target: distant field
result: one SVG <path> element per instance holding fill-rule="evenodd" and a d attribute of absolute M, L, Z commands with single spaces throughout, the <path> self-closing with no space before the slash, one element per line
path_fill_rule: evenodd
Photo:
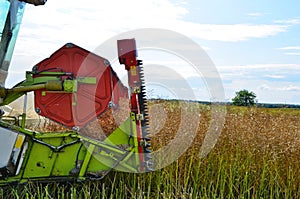
<path fill-rule="evenodd" d="M 113 172 L 102 181 L 71 184 L 55 183 L 44 185 L 31 183 L 25 186 L 12 188 L 7 190 L 0 189 L 0 198 L 134 198 L 300 198 L 300 192 L 300 109 L 284 109 L 236 107 L 232 106 L 226 107 L 226 114 L 224 127 L 216 145 L 206 157 L 200 159 L 199 154 L 200 147 L 211 122 L 211 106 L 190 102 L 188 120 L 182 121 L 181 102 L 175 101 L 155 100 L 150 102 L 150 121 L 152 134 L 152 144 L 154 150 L 166 145 L 171 142 L 182 123 L 188 124 L 193 123 L 197 113 L 200 118 L 196 136 L 190 148 L 176 161 L 169 166 L 151 173 L 141 174 L 132 174 Z M 186 144 L 183 137 L 182 144 Z"/>

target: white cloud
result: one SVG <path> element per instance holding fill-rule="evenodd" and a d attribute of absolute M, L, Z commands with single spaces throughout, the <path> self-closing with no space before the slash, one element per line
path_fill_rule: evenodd
<path fill-rule="evenodd" d="M 280 85 L 277 85 L 278 83 L 276 83 L 275 82 L 276 86 L 273 84 L 272 86 L 270 83 L 266 83 L 259 86 L 257 87 L 262 90 L 275 91 L 291 91 L 296 92 L 300 91 L 300 84 L 298 83 L 290 84 L 292 83 L 284 82 L 284 83 L 280 83 Z"/>
<path fill-rule="evenodd" d="M 287 55 L 294 55 L 299 56 L 300 54 L 300 52 L 290 52 L 288 53 L 284 53 Z"/>
<path fill-rule="evenodd" d="M 300 96 L 300 83 L 280 82 L 271 82 L 266 80 L 260 79 L 255 79 L 251 80 L 245 79 L 237 79 L 239 80 L 234 80 L 230 83 L 224 84 L 225 91 L 227 99 L 231 99 L 235 96 L 235 92 L 240 90 L 245 89 L 252 91 L 257 95 L 258 102 L 263 103 L 281 103 L 296 104 L 300 104 L 299 100 Z"/>
<path fill-rule="evenodd" d="M 288 91 L 300 91 L 300 86 L 293 85 L 290 85 L 286 86 L 277 88 L 277 90 Z"/>
<path fill-rule="evenodd" d="M 286 103 L 295 103 L 299 104 L 300 94 L 300 83 L 296 80 L 298 75 L 300 75 L 300 64 L 254 64 L 252 65 L 224 66 L 217 66 L 223 82 L 225 90 L 226 98 L 231 99 L 236 91 L 243 89 L 247 89 L 252 91 L 256 93 L 258 97 L 259 102 Z"/>
<path fill-rule="evenodd" d="M 265 13 L 262 13 L 257 12 L 253 13 L 248 13 L 245 15 L 252 17 L 260 17 L 265 15 Z"/>
<path fill-rule="evenodd" d="M 84 2 L 81 0 L 71 0 L 57 1 L 53 0 L 47 2 L 45 6 L 38 7 L 27 5 L 17 43 L 15 50 L 16 59 L 25 60 L 32 59 L 29 63 L 23 62 L 23 65 L 31 65 L 49 56 L 56 50 L 67 42 L 71 42 L 92 51 L 105 40 L 122 32 L 140 28 L 160 28 L 173 30 L 192 38 L 208 40 L 231 42 L 243 41 L 255 38 L 261 38 L 275 35 L 281 32 L 287 31 L 288 26 L 284 24 L 262 24 L 258 25 L 252 24 L 198 24 L 193 22 L 185 21 L 184 17 L 188 12 L 184 4 L 175 4 L 168 0 L 163 0 L 159 1 L 153 0 L 136 0 L 120 1 L 114 0 L 102 2 L 94 0 L 88 0 Z M 19 66 L 12 66 L 10 70 L 20 70 Z M 204 47 L 205 50 L 209 50 L 209 47 Z"/>
<path fill-rule="evenodd" d="M 275 20 L 274 23 L 283 24 L 293 25 L 297 25 L 300 24 L 300 19 L 299 18 L 295 18 L 295 19 L 279 20 Z"/>
<path fill-rule="evenodd" d="M 284 25 L 274 25 L 264 24 L 260 25 L 250 24 L 230 24 L 226 25 L 212 24 L 197 24 L 190 22 L 184 22 L 182 21 L 177 23 L 181 25 L 175 28 L 178 32 L 182 32 L 187 35 L 190 36 L 202 39 L 228 42 L 232 42 L 243 41 L 255 38 L 261 38 L 275 35 L 279 33 L 287 31 L 288 26 Z"/>
<path fill-rule="evenodd" d="M 218 70 L 221 71 L 233 71 L 245 69 L 250 70 L 262 69 L 263 70 L 274 70 L 278 69 L 289 70 L 299 70 L 300 72 L 300 64 L 274 64 L 270 63 L 272 64 L 255 64 L 243 65 L 225 66 L 217 66 Z"/>
<path fill-rule="evenodd" d="M 300 50 L 300 46 L 285 46 L 287 47 L 277 48 L 280 50 Z"/>
<path fill-rule="evenodd" d="M 80 41 L 87 46 L 92 46 L 96 42 L 100 42 L 114 35 L 124 31 L 140 28 L 162 28 L 177 31 L 188 36 L 207 40 L 226 41 L 232 42 L 272 36 L 287 30 L 288 26 L 285 24 L 258 24 L 200 24 L 186 21 L 182 18 L 189 12 L 182 4 L 175 4 L 168 0 L 154 1 L 156 0 L 136 0 L 120 1 L 114 0 L 102 2 L 94 0 L 89 0 L 82 4 L 82 0 L 65 0 L 63 1 L 49 1 L 44 7 L 38 7 L 28 6 L 24 17 L 22 34 L 24 37 L 39 38 L 43 38 L 43 42 L 50 41 L 58 43 L 68 40 Z"/>
<path fill-rule="evenodd" d="M 257 87 L 259 88 L 257 89 L 262 90 L 270 90 L 270 86 L 267 85 L 267 84 L 263 84 Z"/>
<path fill-rule="evenodd" d="M 290 51 L 294 51 L 292 52 L 286 52 L 283 54 L 288 55 L 299 56 L 300 54 L 300 52 L 295 52 L 295 50 L 300 50 L 300 46 L 285 46 L 287 47 L 278 48 L 279 50 Z"/>
<path fill-rule="evenodd" d="M 287 77 L 283 75 L 269 74 L 271 75 L 265 75 L 265 77 L 275 79 L 282 79 Z"/>
<path fill-rule="evenodd" d="M 208 51 L 212 50 L 211 49 L 210 47 L 206 46 L 201 46 L 203 50 Z"/>
<path fill-rule="evenodd" d="M 257 94 L 259 102 L 269 102 L 281 103 L 296 104 L 300 104 L 299 102 L 300 94 L 300 84 L 296 83 L 292 84 L 288 82 L 278 82 L 272 83 L 264 81 L 260 80 L 262 81 L 257 81 L 258 86 L 257 89 L 254 88 L 256 94 Z"/>

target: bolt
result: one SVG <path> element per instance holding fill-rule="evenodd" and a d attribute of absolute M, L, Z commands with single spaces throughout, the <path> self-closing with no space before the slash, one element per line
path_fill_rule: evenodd
<path fill-rule="evenodd" d="M 104 59 L 104 63 L 107 67 L 108 65 L 109 67 L 110 63 L 108 60 Z"/>
<path fill-rule="evenodd" d="M 36 107 L 38 108 L 35 108 L 35 112 L 38 114 L 41 114 L 41 112 L 40 108 Z"/>
<path fill-rule="evenodd" d="M 75 131 L 79 131 L 81 129 L 77 126 L 75 126 L 71 128 L 73 129 L 71 130 Z"/>
<path fill-rule="evenodd" d="M 38 70 L 38 66 L 33 66 L 32 71 L 32 72 L 36 72 Z"/>
<path fill-rule="evenodd" d="M 72 43 L 68 43 L 64 46 L 66 46 L 66 48 L 72 48 L 74 45 Z"/>
<path fill-rule="evenodd" d="M 115 106 L 115 105 L 111 100 L 108 104 L 108 108 L 116 107 Z"/>

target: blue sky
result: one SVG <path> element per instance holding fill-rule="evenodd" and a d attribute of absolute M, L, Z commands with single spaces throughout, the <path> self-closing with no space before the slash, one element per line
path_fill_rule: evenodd
<path fill-rule="evenodd" d="M 182 34 L 196 42 L 205 50 L 214 63 L 220 75 L 224 88 L 226 101 L 230 101 L 237 90 L 247 89 L 256 93 L 259 102 L 276 103 L 291 103 L 300 104 L 300 1 L 294 0 L 281 1 L 277 0 L 194 0 L 159 0 L 134 0 L 120 1 L 114 0 L 108 1 L 84 0 L 48 0 L 47 4 L 41 7 L 27 6 L 11 66 L 7 86 L 11 86 L 23 79 L 25 70 L 30 70 L 34 64 L 49 56 L 53 52 L 67 42 L 72 42 L 87 49 L 92 51 L 104 41 L 122 32 L 142 28 L 162 28 L 172 30 Z M 188 81 L 198 100 L 210 100 L 210 96 L 200 76 L 196 75 L 188 69 L 180 70 L 185 64 L 162 53 L 141 52 L 140 57 L 146 62 L 158 64 L 164 64 L 177 70 Z M 156 91 L 155 95 L 168 97 L 165 91 L 160 92 L 157 86 L 149 86 Z"/>

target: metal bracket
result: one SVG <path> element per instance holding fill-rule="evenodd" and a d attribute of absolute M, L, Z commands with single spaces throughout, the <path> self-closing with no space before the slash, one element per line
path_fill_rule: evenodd
<path fill-rule="evenodd" d="M 80 142 L 80 139 L 70 142 L 60 146 L 54 146 L 42 141 L 35 138 L 32 138 L 33 141 L 37 143 L 41 144 L 48 147 L 54 152 L 61 152 L 59 151 L 66 147 L 77 143 Z"/>
<path fill-rule="evenodd" d="M 144 120 L 144 115 L 142 114 L 136 114 L 136 119 L 139 120 Z"/>
<path fill-rule="evenodd" d="M 133 88 L 133 93 L 141 93 L 141 88 L 138 86 Z"/>

